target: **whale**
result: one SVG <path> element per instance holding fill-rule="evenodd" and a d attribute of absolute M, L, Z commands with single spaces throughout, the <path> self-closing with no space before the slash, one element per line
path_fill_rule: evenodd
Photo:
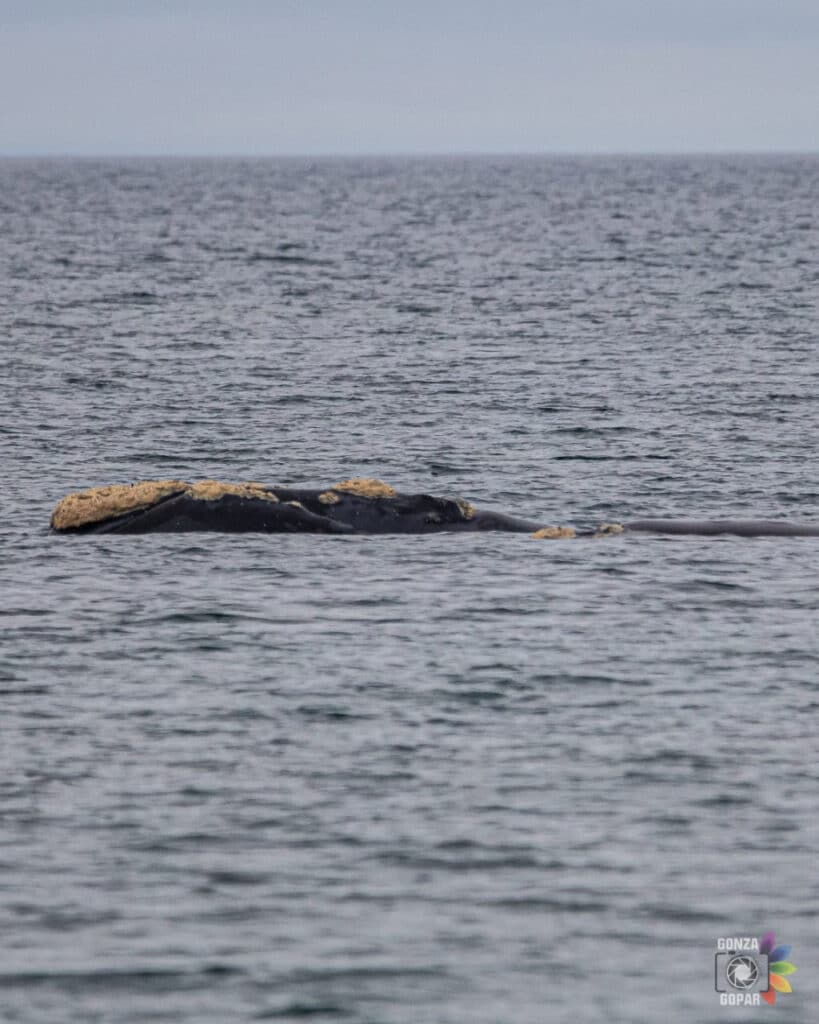
<path fill-rule="evenodd" d="M 116 484 L 73 493 L 60 500 L 51 517 L 51 528 L 58 533 L 139 533 L 209 531 L 230 532 L 301 532 L 343 534 L 413 533 L 496 530 L 511 532 L 535 532 L 541 523 L 477 508 L 463 499 L 400 493 L 383 481 L 367 478 L 353 478 L 327 488 L 315 489 L 272 486 L 254 483 L 232 484 L 211 480 L 190 484 L 184 481 L 143 481 L 129 485 Z"/>
<path fill-rule="evenodd" d="M 292 487 L 257 483 L 229 483 L 216 480 L 150 480 L 93 487 L 66 495 L 55 506 L 49 524 L 56 534 L 134 534 L 214 531 L 225 533 L 309 533 L 339 535 L 502 531 L 528 534 L 537 539 L 581 539 L 630 534 L 760 537 L 819 537 L 819 524 L 793 523 L 782 520 L 726 519 L 704 520 L 644 519 L 622 522 L 608 522 L 586 527 L 548 525 L 535 520 L 479 508 L 461 498 L 442 497 L 423 493 L 404 493 L 375 478 L 350 478 L 325 488 Z"/>
<path fill-rule="evenodd" d="M 623 523 L 624 531 L 630 532 L 675 535 L 717 536 L 726 534 L 741 537 L 819 537 L 819 525 L 793 523 L 778 520 L 732 519 L 697 520 L 645 519 Z"/>

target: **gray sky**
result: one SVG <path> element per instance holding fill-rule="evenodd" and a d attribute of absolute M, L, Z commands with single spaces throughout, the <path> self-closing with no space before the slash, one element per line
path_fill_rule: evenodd
<path fill-rule="evenodd" d="M 0 154 L 157 154 L 273 154 L 447 152 L 754 151 L 819 149 L 819 0 L 334 0 L 0 0 Z"/>

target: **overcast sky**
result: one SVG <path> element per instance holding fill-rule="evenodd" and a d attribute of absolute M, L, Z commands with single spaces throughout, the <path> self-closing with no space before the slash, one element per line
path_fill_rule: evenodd
<path fill-rule="evenodd" d="M 218 0 L 0 0 L 0 154 L 289 154 L 431 152 L 812 151 L 819 149 L 819 0 Z"/>

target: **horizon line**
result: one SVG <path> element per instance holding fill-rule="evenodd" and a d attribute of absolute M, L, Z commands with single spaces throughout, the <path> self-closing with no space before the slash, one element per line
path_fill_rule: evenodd
<path fill-rule="evenodd" d="M 31 159 L 137 159 L 204 159 L 208 160 L 231 159 L 259 160 L 286 159 L 300 160 L 317 159 L 357 159 L 432 158 L 455 159 L 508 157 L 513 158 L 667 157 L 766 156 L 819 156 L 819 149 L 647 149 L 613 150 L 451 150 L 392 150 L 289 152 L 250 152 L 234 151 L 216 152 L 194 151 L 105 151 L 38 151 L 0 152 L 0 160 Z"/>

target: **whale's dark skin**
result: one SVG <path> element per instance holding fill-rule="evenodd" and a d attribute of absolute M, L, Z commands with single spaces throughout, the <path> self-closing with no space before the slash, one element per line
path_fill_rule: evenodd
<path fill-rule="evenodd" d="M 210 531 L 233 533 L 248 532 L 282 532 L 353 533 L 352 527 L 312 513 L 307 509 L 281 502 L 273 503 L 264 500 L 226 495 L 215 501 L 201 501 L 182 494 L 167 498 L 144 510 L 134 512 L 97 524 L 92 524 L 82 532 L 130 534 L 195 532 Z"/>
<path fill-rule="evenodd" d="M 784 521 L 770 520 L 736 520 L 728 519 L 692 521 L 660 519 L 648 519 L 628 522 L 623 524 L 624 532 L 643 532 L 674 535 L 693 535 L 704 536 L 729 535 L 744 537 L 819 537 L 819 526 L 807 524 L 792 524 Z"/>
<path fill-rule="evenodd" d="M 468 519 L 461 505 L 454 500 L 426 495 L 397 494 L 393 497 L 373 498 L 335 491 L 338 500 L 334 503 L 321 502 L 319 490 L 277 488 L 275 492 L 279 500 L 275 503 L 259 499 L 226 495 L 215 501 L 197 500 L 184 494 L 172 495 L 148 508 L 80 528 L 70 532 L 132 534 L 205 531 L 234 532 L 307 532 L 337 534 L 409 534 L 435 532 L 472 532 L 489 530 L 528 533 L 538 530 L 540 523 L 488 511 L 475 510 Z"/>
<path fill-rule="evenodd" d="M 498 531 L 532 534 L 542 528 L 542 523 L 476 508 L 463 501 L 422 494 L 403 494 L 381 485 L 385 492 L 375 496 L 343 490 L 340 485 L 330 490 L 272 487 L 261 491 L 270 497 L 225 492 L 212 500 L 194 496 L 184 484 L 149 505 L 99 520 L 55 527 L 58 532 L 106 534 L 131 534 L 215 531 L 221 532 L 316 533 L 340 535 L 363 534 L 424 534 L 434 532 L 465 532 Z M 774 520 L 696 520 L 642 519 L 596 530 L 546 532 L 546 536 L 594 537 L 606 533 L 642 533 L 703 536 L 730 535 L 742 537 L 819 537 L 819 525 L 790 523 Z"/>
<path fill-rule="evenodd" d="M 355 533 L 421 533 L 447 531 L 470 532 L 488 530 L 529 533 L 539 528 L 540 523 L 489 511 L 474 509 L 470 519 L 465 516 L 463 505 L 454 500 L 423 494 L 397 494 L 393 497 L 373 498 L 336 491 L 339 501 L 333 504 L 322 503 L 317 490 L 275 488 L 280 501 L 297 501 L 314 514 L 326 517 L 336 523 L 347 524 Z"/>

